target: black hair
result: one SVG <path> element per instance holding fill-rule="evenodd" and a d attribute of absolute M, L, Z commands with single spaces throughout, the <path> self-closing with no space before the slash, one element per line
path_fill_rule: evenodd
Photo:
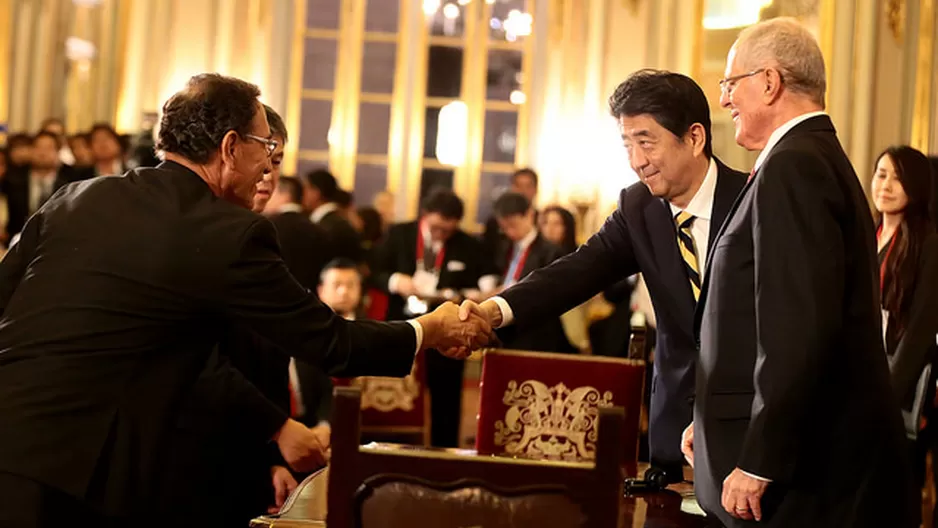
<path fill-rule="evenodd" d="M 314 188 L 318 189 L 324 200 L 328 202 L 332 202 L 337 198 L 338 186 L 336 178 L 330 172 L 324 168 L 320 168 L 309 172 L 305 175 L 305 180 L 308 185 Z"/>
<path fill-rule="evenodd" d="M 660 125 L 679 138 L 683 138 L 693 124 L 698 123 L 703 126 L 706 136 L 704 152 L 708 159 L 712 157 L 712 141 L 710 108 L 706 97 L 700 86 L 691 78 L 681 74 L 662 70 L 642 69 L 632 74 L 616 88 L 609 100 L 610 111 L 613 117 L 634 116 L 648 114 Z"/>
<path fill-rule="evenodd" d="M 423 200 L 422 209 L 424 213 L 436 213 L 447 219 L 453 219 L 462 220 L 464 213 L 464 206 L 462 200 L 451 190 L 444 188 L 436 188 Z"/>
<path fill-rule="evenodd" d="M 531 178 L 534 184 L 535 188 L 537 188 L 539 183 L 539 178 L 537 172 L 533 169 L 529 167 L 525 167 L 517 170 L 512 174 L 511 178 L 511 182 L 514 183 L 518 178 L 522 176 L 526 176 Z"/>
<path fill-rule="evenodd" d="M 207 163 L 220 148 L 224 137 L 231 130 L 242 136 L 250 134 L 252 123 L 258 110 L 257 104 L 260 91 L 255 85 L 239 79 L 214 73 L 192 76 L 183 90 L 173 95 L 164 105 L 156 147 L 160 151 L 177 154 L 197 163 Z"/>
<path fill-rule="evenodd" d="M 303 192 L 302 185 L 298 179 L 294 177 L 287 177 L 285 176 L 280 178 L 277 191 L 287 193 L 291 203 L 298 204 L 302 204 L 302 200 Z"/>
<path fill-rule="evenodd" d="M 504 218 L 517 215 L 526 215 L 532 206 L 525 196 L 514 192 L 506 192 L 497 199 L 494 204 L 494 213 L 497 218 Z"/>

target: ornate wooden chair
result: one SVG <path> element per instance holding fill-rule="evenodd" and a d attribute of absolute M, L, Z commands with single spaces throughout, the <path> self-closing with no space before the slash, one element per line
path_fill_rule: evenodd
<path fill-rule="evenodd" d="M 471 451 L 431 449 L 389 444 L 359 445 L 360 392 L 353 387 L 336 388 L 331 467 L 329 476 L 327 525 L 331 528 L 351 528 L 432 526 L 438 528 L 481 526 L 497 528 L 513 526 L 574 526 L 590 528 L 616 526 L 622 487 L 621 464 L 624 423 L 622 409 L 605 407 L 598 413 L 602 426 L 598 440 L 595 460 L 590 462 L 552 462 L 477 455 Z"/>
<path fill-rule="evenodd" d="M 384 440 L 391 438 L 421 445 L 429 446 L 430 420 L 429 393 L 427 386 L 424 353 L 420 352 L 415 360 L 412 372 L 406 378 L 375 377 L 334 378 L 334 386 L 348 386 L 360 388 L 362 397 L 361 430 L 367 437 Z"/>
<path fill-rule="evenodd" d="M 624 436 L 621 445 L 623 467 L 630 476 L 637 473 L 638 441 L 642 418 L 642 397 L 644 388 L 645 364 L 642 360 L 594 356 L 499 350 L 489 350 L 483 357 L 480 404 L 477 425 L 476 448 L 480 454 L 494 454 L 550 460 L 594 461 L 597 453 L 597 441 L 601 434 L 598 418 L 602 409 L 614 406 L 625 409 Z"/>

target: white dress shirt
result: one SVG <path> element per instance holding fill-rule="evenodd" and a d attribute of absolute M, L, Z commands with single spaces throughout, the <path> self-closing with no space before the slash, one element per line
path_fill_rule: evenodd
<path fill-rule="evenodd" d="M 300 212 L 304 209 L 302 207 L 300 204 L 292 203 L 285 203 L 278 209 L 277 213 Z"/>
<path fill-rule="evenodd" d="M 538 233 L 537 228 L 532 228 L 528 234 L 519 241 L 513 244 L 510 256 L 509 266 L 504 277 L 504 284 L 508 286 L 514 283 L 514 277 L 508 276 L 508 273 L 514 271 L 513 275 L 520 272 L 521 270 L 511 270 L 511 264 L 515 263 L 515 259 L 518 259 L 531 245 L 537 237 Z M 517 266 L 523 266 L 523 262 L 518 261 Z"/>
<path fill-rule="evenodd" d="M 715 160 L 711 158 L 706 176 L 700 187 L 684 210 L 695 217 L 691 225 L 691 233 L 695 246 L 695 251 L 697 258 L 699 275 L 702 281 L 704 276 L 706 264 L 713 205 L 718 170 Z M 672 219 L 683 210 L 669 202 Z"/>

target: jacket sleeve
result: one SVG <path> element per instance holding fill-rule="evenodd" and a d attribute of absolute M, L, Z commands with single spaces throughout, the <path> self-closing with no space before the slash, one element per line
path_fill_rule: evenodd
<path fill-rule="evenodd" d="M 346 321 L 321 302 L 316 295 L 300 285 L 290 273 L 280 256 L 275 230 L 268 220 L 259 217 L 243 235 L 238 254 L 230 264 L 226 274 L 221 310 L 228 319 L 236 324 L 244 324 L 289 354 L 318 366 L 331 375 L 355 376 L 368 375 L 404 377 L 410 372 L 417 347 L 415 328 L 406 322 L 386 323 L 371 321 Z"/>
<path fill-rule="evenodd" d="M 500 295 L 510 306 L 515 321 L 519 324 L 549 317 L 556 317 L 579 305 L 619 280 L 639 272 L 639 267 L 635 256 L 624 210 L 627 190 L 623 192 L 618 209 L 609 216 L 601 229 L 576 251 L 532 273 Z"/>

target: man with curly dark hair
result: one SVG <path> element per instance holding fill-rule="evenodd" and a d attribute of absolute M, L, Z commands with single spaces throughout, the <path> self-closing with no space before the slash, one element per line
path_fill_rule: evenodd
<path fill-rule="evenodd" d="M 491 329 L 480 320 L 460 324 L 453 304 L 409 322 L 344 321 L 292 277 L 279 254 L 275 229 L 267 219 L 251 211 L 256 185 L 271 168 L 270 155 L 277 149 L 255 85 L 216 74 L 197 75 L 164 105 L 158 147 L 165 161 L 156 168 L 138 168 L 120 177 L 102 177 L 68 185 L 53 196 L 28 222 L 0 266 L 0 526 L 165 526 L 176 505 L 165 481 L 188 469 L 198 483 L 198 468 L 172 468 L 172 449 L 187 436 L 197 439 L 221 422 L 275 443 L 286 461 L 302 471 L 323 458 L 315 434 L 274 407 L 255 406 L 235 414 L 216 408 L 211 419 L 184 419 L 213 414 L 211 407 L 203 413 L 179 413 L 182 403 L 192 401 L 196 379 L 214 355 L 215 344 L 232 328 L 247 328 L 286 352 L 319 366 L 331 374 L 404 376 L 410 372 L 416 350 L 437 347 L 458 358 L 488 341 Z M 236 369 L 228 368 L 207 391 L 218 390 L 228 399 L 258 402 Z M 198 393 L 194 401 L 214 401 Z"/>

